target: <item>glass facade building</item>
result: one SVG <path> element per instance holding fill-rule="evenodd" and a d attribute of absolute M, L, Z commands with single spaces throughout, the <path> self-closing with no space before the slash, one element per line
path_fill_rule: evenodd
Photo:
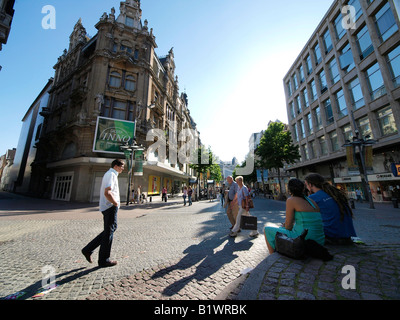
<path fill-rule="evenodd" d="M 356 188 L 365 188 L 362 182 L 361 173 L 348 170 L 344 145 L 359 133 L 360 138 L 372 138 L 378 141 L 373 147 L 372 167 L 366 168 L 374 201 L 390 201 L 400 190 L 400 178 L 391 170 L 392 164 L 400 164 L 400 43 L 399 0 L 337 0 L 332 5 L 284 78 L 284 82 L 290 130 L 294 141 L 299 147 L 301 158 L 296 164 L 289 166 L 288 170 L 295 172 L 297 177 L 302 178 L 310 172 L 319 172 L 331 182 L 346 190 L 350 197 L 354 197 Z M 353 6 L 355 16 L 345 15 L 345 6 Z M 294 78 L 303 80 L 299 83 L 293 83 Z M 296 112 L 292 111 L 292 105 L 296 105 Z"/>

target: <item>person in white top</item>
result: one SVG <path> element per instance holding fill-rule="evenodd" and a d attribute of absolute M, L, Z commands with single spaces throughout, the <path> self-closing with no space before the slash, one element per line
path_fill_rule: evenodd
<path fill-rule="evenodd" d="M 113 235 L 117 228 L 117 213 L 120 206 L 120 197 L 118 181 L 118 175 L 123 172 L 125 164 L 124 160 L 117 159 L 112 162 L 111 167 L 105 174 L 103 177 L 100 192 L 99 208 L 103 215 L 104 225 L 104 231 L 91 241 L 86 247 L 82 249 L 82 253 L 90 264 L 92 262 L 91 255 L 96 248 L 100 246 L 98 263 L 100 267 L 110 267 L 115 266 L 118 262 L 110 260 L 111 247 L 113 239 Z"/>
<path fill-rule="evenodd" d="M 187 186 L 184 186 L 183 192 L 184 206 L 186 206 L 186 198 L 188 194 Z"/>

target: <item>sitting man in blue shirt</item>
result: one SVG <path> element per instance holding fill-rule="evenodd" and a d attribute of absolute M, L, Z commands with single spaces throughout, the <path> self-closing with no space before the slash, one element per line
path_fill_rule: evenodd
<path fill-rule="evenodd" d="M 321 215 L 323 222 L 326 241 L 335 244 L 351 244 L 352 242 L 351 237 L 356 237 L 356 233 L 353 225 L 351 208 L 349 207 L 347 198 L 341 191 L 330 184 L 319 174 L 312 173 L 306 176 L 305 181 L 306 188 L 310 191 L 311 195 L 309 197 L 316 202 L 320 209 Z"/>

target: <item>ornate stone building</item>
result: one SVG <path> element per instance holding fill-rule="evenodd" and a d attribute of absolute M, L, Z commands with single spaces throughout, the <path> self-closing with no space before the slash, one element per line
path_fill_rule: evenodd
<path fill-rule="evenodd" d="M 120 3 L 120 13 L 117 17 L 114 7 L 109 14 L 105 12 L 95 26 L 99 33 L 89 39 L 81 20 L 77 22 L 70 37 L 69 47 L 58 60 L 54 67 L 55 74 L 48 107 L 41 114 L 46 118 L 37 148 L 37 155 L 33 168 L 31 190 L 45 194 L 52 199 L 80 201 L 97 201 L 99 196 L 99 187 L 102 176 L 114 158 L 125 156 L 104 152 L 100 152 L 94 148 L 97 122 L 99 117 L 130 122 L 136 121 L 136 139 L 139 144 L 143 144 L 148 151 L 154 140 L 146 141 L 150 129 L 161 129 L 168 138 L 172 124 L 178 133 L 184 129 L 191 129 L 196 132 L 196 125 L 190 115 L 187 96 L 179 93 L 178 79 L 175 73 L 175 65 L 173 49 L 163 58 L 159 58 L 154 51 L 157 47 L 153 30 L 149 29 L 147 19 L 142 23 L 142 12 L 139 0 L 127 0 Z M 187 184 L 193 173 L 187 164 L 173 163 L 167 158 L 160 157 L 156 149 L 151 152 L 145 152 L 144 175 L 133 179 L 134 188 L 141 185 L 144 192 L 150 195 L 158 193 L 164 185 L 171 191 L 180 191 L 183 185 Z M 128 180 L 127 174 L 123 173 L 120 178 L 121 196 L 126 195 Z"/>
<path fill-rule="evenodd" d="M 6 44 L 7 42 L 10 31 L 14 13 L 14 8 L 13 10 L 15 0 L 0 0 L 0 52 L 2 49 L 2 44 Z"/>

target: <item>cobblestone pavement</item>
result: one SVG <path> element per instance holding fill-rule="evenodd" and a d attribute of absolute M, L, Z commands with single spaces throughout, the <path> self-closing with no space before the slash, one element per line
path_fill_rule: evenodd
<path fill-rule="evenodd" d="M 357 203 L 354 212 L 354 223 L 356 231 L 363 243 L 349 246 L 325 246 L 334 257 L 333 261 L 325 262 L 317 259 L 293 260 L 276 253 L 266 257 L 249 276 L 246 281 L 230 292 L 227 299 L 232 300 L 400 300 L 400 209 L 396 209 L 389 205 L 375 204 L 376 209 L 370 209 L 368 204 L 361 204 Z M 355 274 L 354 281 L 350 279 L 351 274 Z"/>
<path fill-rule="evenodd" d="M 146 300 L 207 300 L 216 299 L 225 289 L 229 285 L 240 277 L 242 272 L 250 268 L 254 268 L 265 255 L 264 243 L 260 239 L 252 240 L 245 237 L 241 239 L 232 240 L 225 237 L 221 239 L 221 245 L 217 248 L 207 247 L 207 243 L 201 243 L 195 246 L 204 246 L 203 252 L 197 252 L 196 248 L 186 250 L 187 255 L 181 259 L 159 265 L 119 280 L 90 295 L 87 299 L 92 300 L 116 300 L 123 299 Z M 234 242 L 239 240 L 239 244 Z"/>
<path fill-rule="evenodd" d="M 257 238 L 249 238 L 249 231 L 243 231 L 236 239 L 230 238 L 226 215 L 218 203 L 205 201 L 196 203 L 191 207 L 183 207 L 178 198 L 165 204 L 154 203 L 136 207 L 121 208 L 111 258 L 118 260 L 118 265 L 112 268 L 100 269 L 86 262 L 79 250 L 101 231 L 102 222 L 97 206 L 86 204 L 70 204 L 21 198 L 4 199 L 4 195 L 0 194 L 0 299 L 19 292 L 24 292 L 20 299 L 49 300 L 63 299 L 68 300 L 213 300 L 335 300 L 346 299 L 357 300 L 400 299 L 399 281 L 400 271 L 400 212 L 383 205 L 372 211 L 365 206 L 357 206 L 355 225 L 358 234 L 366 243 L 349 247 L 328 247 L 335 259 L 327 263 L 314 259 L 299 261 L 286 258 L 276 253 L 268 256 L 264 238 L 262 234 Z M 259 232 L 268 223 L 283 222 L 285 203 L 256 198 L 256 210 L 252 213 L 259 218 Z M 33 298 L 43 285 L 42 280 L 46 275 L 45 265 L 54 268 L 57 288 L 42 297 Z M 345 266 L 354 267 L 356 289 L 345 289 L 342 284 L 347 274 L 343 272 Z M 92 258 L 98 258 L 96 251 Z"/>
<path fill-rule="evenodd" d="M 355 245 L 348 247 L 339 247 L 327 246 L 334 259 L 328 262 L 315 259 L 309 259 L 301 261 L 290 259 L 275 253 L 260 263 L 243 285 L 232 291 L 228 297 L 229 300 L 387 300 L 400 299 L 400 245 L 374 246 Z M 347 288 L 352 283 L 348 277 L 351 272 L 343 267 L 350 266 L 355 271 L 354 287 Z"/>
<path fill-rule="evenodd" d="M 29 210 L 29 206 L 22 202 L 27 200 L 20 198 L 18 209 L 14 208 L 16 200 L 0 200 L 0 299 L 22 291 L 21 299 L 51 300 L 62 299 L 70 300 L 101 299 L 212 299 L 222 292 L 228 284 L 241 276 L 241 270 L 256 267 L 266 254 L 262 237 L 252 239 L 245 230 L 237 239 L 230 238 L 226 216 L 219 203 L 206 201 L 194 203 L 192 207 L 183 207 L 179 199 L 165 204 L 154 203 L 137 208 L 121 208 L 118 219 L 118 227 L 114 240 L 111 257 L 119 261 L 117 267 L 100 269 L 95 264 L 89 265 L 80 252 L 81 248 L 102 230 L 102 219 L 95 206 L 85 206 L 69 208 L 54 202 L 44 202 L 41 206 L 33 200 L 32 206 L 38 206 L 37 210 Z M 42 280 L 51 274 L 42 269 L 47 266 L 53 268 L 57 287 L 42 297 L 32 298 L 43 286 Z M 97 260 L 97 251 L 92 257 Z"/>

